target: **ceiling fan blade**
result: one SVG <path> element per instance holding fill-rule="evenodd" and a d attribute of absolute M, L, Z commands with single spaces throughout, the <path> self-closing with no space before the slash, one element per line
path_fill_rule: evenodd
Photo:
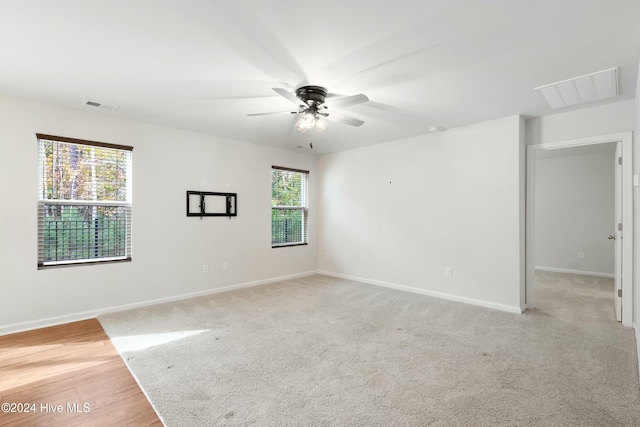
<path fill-rule="evenodd" d="M 301 105 L 305 105 L 306 103 L 287 90 L 280 88 L 272 88 L 274 91 L 291 102 L 292 102 L 300 106 Z"/>
<path fill-rule="evenodd" d="M 205 2 L 195 2 L 189 14 L 197 18 L 196 23 L 213 38 L 221 42 L 254 66 L 260 71 L 275 81 L 288 81 L 294 84 L 304 84 L 307 80 L 307 76 L 294 55 L 288 48 L 272 31 L 268 22 L 251 2 Z"/>
<path fill-rule="evenodd" d="M 362 94 L 348 96 L 330 101 L 330 107 L 342 107 L 355 105 L 369 101 L 369 99 L 366 95 Z"/>
<path fill-rule="evenodd" d="M 338 122 L 352 126 L 356 126 L 357 127 L 363 125 L 364 121 L 348 116 L 340 114 L 333 112 L 322 112 L 320 115 L 329 120 Z"/>
<path fill-rule="evenodd" d="M 246 115 L 248 116 L 257 116 L 266 115 L 285 114 L 296 114 L 296 112 L 286 111 L 281 111 L 277 112 L 273 112 L 257 113 L 250 113 Z"/>

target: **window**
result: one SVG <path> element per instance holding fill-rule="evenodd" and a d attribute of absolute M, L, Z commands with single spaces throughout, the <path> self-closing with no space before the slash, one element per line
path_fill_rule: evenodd
<path fill-rule="evenodd" d="M 299 170 L 272 166 L 272 211 L 271 215 L 272 229 L 272 247 L 280 247 L 307 244 L 307 234 L 308 212 L 307 196 L 308 188 L 307 182 L 309 171 Z"/>
<path fill-rule="evenodd" d="M 39 147 L 38 224 L 38 268 L 63 265 L 112 261 L 131 261 L 131 147 L 47 135 L 37 134 Z"/>

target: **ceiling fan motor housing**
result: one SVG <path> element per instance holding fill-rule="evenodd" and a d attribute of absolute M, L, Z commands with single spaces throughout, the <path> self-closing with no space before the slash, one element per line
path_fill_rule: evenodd
<path fill-rule="evenodd" d="M 303 86 L 299 88 L 295 91 L 297 97 L 305 102 L 309 105 L 320 105 L 324 103 L 327 92 L 326 88 L 319 86 L 311 86 Z"/>

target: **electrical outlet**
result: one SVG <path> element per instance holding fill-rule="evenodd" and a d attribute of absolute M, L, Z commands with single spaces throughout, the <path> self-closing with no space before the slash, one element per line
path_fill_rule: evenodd
<path fill-rule="evenodd" d="M 579 251 L 578 254 L 578 259 L 584 259 L 585 257 L 585 255 L 583 251 Z"/>
<path fill-rule="evenodd" d="M 208 264 L 203 264 L 202 267 L 202 272 L 204 273 L 208 273 L 209 269 Z"/>
<path fill-rule="evenodd" d="M 451 278 L 452 276 L 452 268 L 450 267 L 445 267 L 444 273 L 445 277 Z"/>
<path fill-rule="evenodd" d="M 222 264 L 222 270 L 225 271 L 229 270 L 229 263 L 226 261 L 225 260 Z"/>

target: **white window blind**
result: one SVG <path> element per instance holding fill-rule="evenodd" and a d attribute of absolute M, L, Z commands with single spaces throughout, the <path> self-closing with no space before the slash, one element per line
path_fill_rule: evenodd
<path fill-rule="evenodd" d="M 131 259 L 131 173 L 132 147 L 47 135 L 37 134 L 39 146 L 38 207 L 38 268 L 58 265 L 103 262 L 108 261 L 126 261 Z"/>
<path fill-rule="evenodd" d="M 272 166 L 272 211 L 271 215 L 272 229 L 272 247 L 277 247 L 308 244 L 308 171 Z"/>

